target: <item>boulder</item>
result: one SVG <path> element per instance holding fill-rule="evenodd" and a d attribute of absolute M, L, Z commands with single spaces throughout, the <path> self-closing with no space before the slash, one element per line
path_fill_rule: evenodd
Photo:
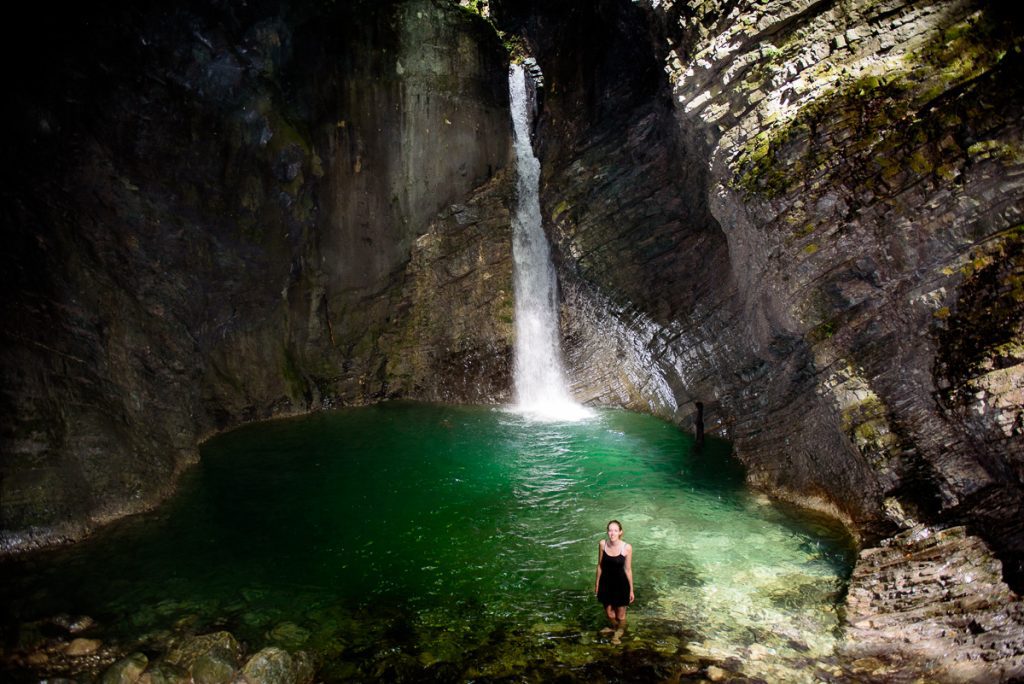
<path fill-rule="evenodd" d="M 74 657 L 82 656 L 91 654 L 97 651 L 101 645 L 101 641 L 94 639 L 80 638 L 76 638 L 66 645 L 64 651 L 66 655 Z"/>
<path fill-rule="evenodd" d="M 165 661 L 174 665 L 178 665 L 190 671 L 199 658 L 216 648 L 221 650 L 230 655 L 235 663 L 239 660 L 242 649 L 235 637 L 226 631 L 222 631 L 193 637 L 168 651 Z"/>
<path fill-rule="evenodd" d="M 132 653 L 116 663 L 106 670 L 103 675 L 101 680 L 101 684 L 134 684 L 138 681 L 148 665 L 149 659 L 143 653 Z"/>
<path fill-rule="evenodd" d="M 303 652 L 292 655 L 282 649 L 275 647 L 267 647 L 252 656 L 243 668 L 242 673 L 248 684 L 307 684 L 312 681 L 314 673 L 312 662 L 308 655 Z"/>

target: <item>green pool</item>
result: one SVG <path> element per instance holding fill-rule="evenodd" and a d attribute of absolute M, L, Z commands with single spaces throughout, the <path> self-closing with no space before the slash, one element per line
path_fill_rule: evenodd
<path fill-rule="evenodd" d="M 201 465 L 188 473 L 177 496 L 159 511 L 120 522 L 75 547 L 5 563 L 3 598 L 8 639 L 25 623 L 59 613 L 94 617 L 98 638 L 152 651 L 176 633 L 227 628 L 254 650 L 270 643 L 316 653 L 324 681 L 414 679 L 429 671 L 439 680 L 502 677 L 530 671 L 571 672 L 620 648 L 666 655 L 690 653 L 740 657 L 747 672 L 770 678 L 800 670 L 799 663 L 829 655 L 834 643 L 839 599 L 852 562 L 850 541 L 837 526 L 780 508 L 746 490 L 727 444 L 712 441 L 696 452 L 691 438 L 655 418 L 621 411 L 599 411 L 590 419 L 572 423 L 537 423 L 500 408 L 388 404 L 247 426 L 211 440 L 203 447 Z M 636 597 L 624 643 L 615 648 L 600 633 L 601 611 L 592 594 L 597 543 L 609 518 L 619 519 L 634 550 Z"/>

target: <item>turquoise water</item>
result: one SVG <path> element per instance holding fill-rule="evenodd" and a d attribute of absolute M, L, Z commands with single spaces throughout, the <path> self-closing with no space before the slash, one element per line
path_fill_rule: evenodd
<path fill-rule="evenodd" d="M 741 657 L 748 673 L 780 677 L 792 660 L 828 656 L 835 641 L 836 605 L 852 562 L 849 540 L 834 526 L 784 510 L 743 489 L 742 476 L 725 443 L 711 442 L 695 453 L 690 437 L 653 417 L 607 410 L 577 424 L 534 423 L 501 408 L 387 404 L 248 426 L 213 439 L 203 446 L 201 465 L 186 474 L 178 495 L 158 511 L 118 523 L 75 547 L 4 564 L 6 628 L 60 613 L 94 617 L 97 638 L 158 652 L 161 643 L 179 633 L 228 628 L 253 650 L 272 643 L 317 653 L 326 680 L 416 678 L 417 667 L 455 679 L 506 675 L 531 668 L 577 668 L 613 649 L 600 634 L 602 611 L 592 595 L 597 548 L 608 519 L 617 518 L 634 550 L 636 597 L 622 649 Z"/>

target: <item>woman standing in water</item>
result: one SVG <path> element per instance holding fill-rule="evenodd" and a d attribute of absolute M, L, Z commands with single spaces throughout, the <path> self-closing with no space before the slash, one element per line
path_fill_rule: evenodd
<path fill-rule="evenodd" d="M 604 605 L 606 614 L 612 626 L 601 630 L 605 633 L 613 633 L 612 644 L 618 644 L 625 630 L 627 608 L 634 600 L 632 568 L 631 564 L 633 552 L 632 546 L 622 540 L 622 526 L 616 519 L 607 524 L 607 540 L 602 539 L 599 543 L 599 553 L 596 573 L 595 592 L 599 601 Z"/>

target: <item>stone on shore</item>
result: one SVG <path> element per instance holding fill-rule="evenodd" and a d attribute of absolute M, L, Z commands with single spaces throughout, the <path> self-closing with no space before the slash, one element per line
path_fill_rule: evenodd
<path fill-rule="evenodd" d="M 74 657 L 82 656 L 91 654 L 97 651 L 101 645 L 101 641 L 94 639 L 80 638 L 76 638 L 66 645 L 64 651 L 66 655 Z"/>
<path fill-rule="evenodd" d="M 149 659 L 143 653 L 133 653 L 117 662 L 109 668 L 104 673 L 101 680 L 101 684 L 134 684 L 138 681 L 148 665 Z"/>
<path fill-rule="evenodd" d="M 308 656 L 304 653 L 298 653 L 293 656 L 286 651 L 276 647 L 267 647 L 252 656 L 242 669 L 242 673 L 249 684 L 307 684 L 312 681 L 314 674 L 312 663 Z"/>

